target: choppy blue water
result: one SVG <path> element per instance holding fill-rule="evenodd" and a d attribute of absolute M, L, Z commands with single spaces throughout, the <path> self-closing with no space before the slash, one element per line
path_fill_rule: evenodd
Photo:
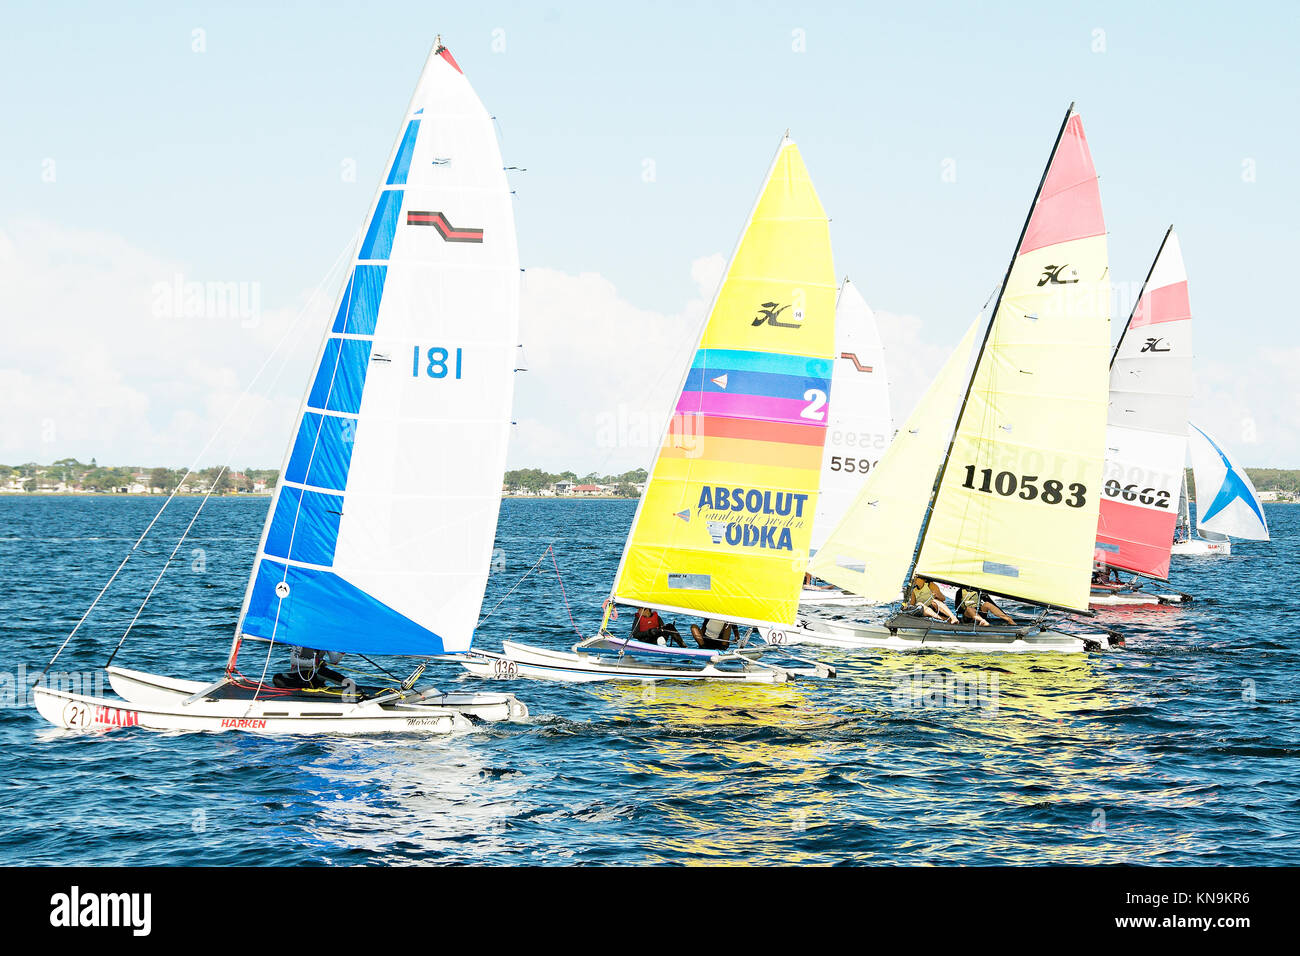
<path fill-rule="evenodd" d="M 1300 507 L 1271 506 L 1272 544 L 1238 543 L 1231 558 L 1174 560 L 1173 584 L 1211 600 L 1185 608 L 1104 612 L 1128 631 L 1128 649 L 1103 655 L 1042 657 L 825 653 L 841 668 L 838 680 L 773 687 L 579 687 L 519 681 L 509 685 L 532 708 L 532 720 L 447 739 L 419 737 L 311 739 L 118 731 L 92 736 L 56 730 L 25 705 L 0 708 L 0 864 L 715 863 L 1053 863 L 1300 864 L 1300 662 L 1294 589 Z M 20 667 L 38 670 L 79 617 L 159 504 L 159 499 L 0 498 L 0 568 L 4 591 L 0 662 L 11 697 Z M 181 677 L 216 677 L 223 665 L 266 507 L 266 499 L 210 500 L 159 592 L 142 615 L 117 662 Z M 498 539 L 505 567 L 492 576 L 485 609 L 496 603 L 553 540 L 579 626 L 593 630 L 635 506 L 630 501 L 504 501 Z M 100 668 L 197 502 L 178 500 L 158 528 L 158 545 L 132 565 L 58 664 L 63 671 Z M 480 630 L 484 647 L 516 635 L 565 647 L 573 636 L 553 573 L 530 578 Z M 958 689 L 921 697 L 905 690 L 918 667 Z M 438 667 L 441 686 L 486 687 L 452 668 Z"/>

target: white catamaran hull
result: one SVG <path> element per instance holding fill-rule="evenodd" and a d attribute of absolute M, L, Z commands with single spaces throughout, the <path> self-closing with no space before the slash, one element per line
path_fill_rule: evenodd
<path fill-rule="evenodd" d="M 1212 556 L 1231 555 L 1231 540 L 1214 541 L 1199 538 L 1175 543 L 1172 547 L 1171 553 L 1175 555 L 1196 556 Z"/>
<path fill-rule="evenodd" d="M 111 688 L 128 703 L 168 709 L 212 686 L 203 682 L 166 677 L 118 667 L 108 667 L 107 671 Z M 528 715 L 527 707 L 510 693 L 439 693 L 435 691 L 424 691 L 420 696 L 420 706 L 442 707 L 476 720 L 493 722 L 525 719 Z"/>
<path fill-rule="evenodd" d="M 945 631 L 924 627 L 910 628 L 905 626 L 892 629 L 884 624 L 800 617 L 795 628 L 764 633 L 763 638 L 774 644 L 796 643 L 837 649 L 950 650 L 974 652 L 1073 653 L 1112 648 L 1120 644 L 1107 632 L 1077 634 L 1026 625 L 1014 630 L 982 627 Z"/>
<path fill-rule="evenodd" d="M 1090 595 L 1089 604 L 1093 607 L 1142 606 L 1173 605 L 1187 603 L 1188 597 L 1177 592 L 1165 593 L 1145 592 L 1141 590 L 1106 593 L 1094 593 Z"/>
<path fill-rule="evenodd" d="M 187 706 L 179 701 L 169 706 L 149 705 L 108 698 L 99 698 L 38 687 L 32 692 L 36 706 L 43 717 L 57 726 L 70 729 L 99 731 L 130 726 L 162 731 L 241 731 L 266 734 L 331 734 L 412 733 L 444 734 L 474 728 L 474 723 L 456 710 L 419 704 L 368 702 L 349 704 L 333 702 L 294 702 L 202 699 Z"/>
<path fill-rule="evenodd" d="M 503 654 L 473 650 L 459 659 L 462 666 L 478 677 L 507 680 L 525 678 L 579 683 L 611 680 L 634 681 L 673 681 L 752 683 L 784 683 L 795 676 L 834 677 L 834 668 L 810 662 L 808 668 L 787 668 L 724 652 L 701 664 L 669 665 L 641 662 L 630 655 L 620 656 L 544 649 L 503 640 Z"/>

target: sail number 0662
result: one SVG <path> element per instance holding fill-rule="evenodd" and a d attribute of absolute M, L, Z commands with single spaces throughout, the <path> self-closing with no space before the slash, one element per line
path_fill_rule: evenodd
<path fill-rule="evenodd" d="M 1069 507 L 1078 508 L 1086 503 L 1086 487 L 1081 483 L 1071 483 L 1067 489 L 1062 481 L 1051 479 L 1042 482 L 1041 489 L 1038 484 L 1039 475 L 1019 476 L 1012 472 L 1004 471 L 996 473 L 987 468 L 979 471 L 980 483 L 976 483 L 976 467 L 968 464 L 965 468 L 965 478 L 962 487 L 987 493 L 995 493 L 1008 497 L 1016 494 L 1019 488 L 1018 497 L 1025 500 L 1039 500 L 1052 506 L 1063 502 Z"/>
<path fill-rule="evenodd" d="M 1148 487 L 1139 489 L 1136 483 L 1121 486 L 1119 481 L 1112 479 L 1105 483 L 1103 489 L 1106 495 L 1111 498 L 1121 498 L 1126 501 L 1139 500 L 1142 504 L 1153 505 L 1158 508 L 1168 509 L 1170 505 L 1171 495 L 1169 491 Z"/>
<path fill-rule="evenodd" d="M 439 379 L 445 378 L 452 372 L 455 379 L 462 379 L 462 348 L 455 348 L 454 355 L 445 347 L 429 347 L 422 356 L 422 347 L 416 345 L 413 354 L 413 377 L 419 377 L 422 373 L 428 377 Z"/>

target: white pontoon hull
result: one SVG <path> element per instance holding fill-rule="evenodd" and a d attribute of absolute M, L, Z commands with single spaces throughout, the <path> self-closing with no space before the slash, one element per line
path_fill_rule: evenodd
<path fill-rule="evenodd" d="M 988 653 L 992 652 L 1035 653 L 1078 653 L 1096 649 L 1108 649 L 1118 645 L 1107 632 L 1075 634 L 1047 628 L 1024 627 L 1015 632 L 984 628 L 972 628 L 968 631 L 941 632 L 924 628 L 897 628 L 892 630 L 884 624 L 835 620 L 801 616 L 789 634 L 798 636 L 798 643 L 838 649 L 942 650 Z M 795 643 L 787 639 L 779 643 Z"/>
<path fill-rule="evenodd" d="M 202 682 L 166 677 L 118 667 L 108 667 L 107 672 L 112 690 L 129 703 L 153 707 L 172 708 L 179 702 L 197 694 L 211 685 Z M 499 693 L 441 693 L 426 691 L 421 697 L 420 706 L 443 707 L 474 719 L 493 722 L 524 719 L 529 715 L 526 706 L 511 694 Z"/>
<path fill-rule="evenodd" d="M 834 676 L 834 668 L 812 663 L 807 669 L 783 668 L 733 654 L 722 653 L 709 661 L 678 666 L 643 662 L 630 656 L 557 651 L 504 641 L 502 654 L 476 650 L 469 651 L 459 662 L 471 673 L 481 677 L 506 680 L 525 678 L 580 683 L 598 681 L 658 681 L 665 680 L 699 682 L 762 683 L 782 683 L 799 676 Z"/>
<path fill-rule="evenodd" d="M 288 735 L 402 733 L 443 734 L 471 729 L 475 724 L 467 717 L 451 709 L 413 704 L 382 704 L 371 700 L 357 704 L 298 702 L 287 706 L 284 702 L 235 700 L 219 701 L 204 699 L 188 706 L 178 703 L 168 706 L 148 705 L 108 698 L 99 698 L 38 687 L 33 690 L 34 703 L 42 716 L 57 726 L 70 729 L 98 731 L 133 726 L 160 731 L 236 731 Z"/>
<path fill-rule="evenodd" d="M 1175 605 L 1185 603 L 1187 599 L 1179 593 L 1150 593 L 1139 590 L 1115 592 L 1106 594 L 1091 594 L 1089 600 L 1089 606 L 1094 607 L 1141 606 Z"/>
<path fill-rule="evenodd" d="M 1175 555 L 1192 556 L 1225 556 L 1231 553 L 1231 540 L 1214 541 L 1197 538 L 1191 540 L 1174 543 L 1171 553 Z"/>

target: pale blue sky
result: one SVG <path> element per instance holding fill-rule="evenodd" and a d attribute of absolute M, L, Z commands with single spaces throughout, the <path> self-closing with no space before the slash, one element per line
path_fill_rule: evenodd
<path fill-rule="evenodd" d="M 202 279 L 259 281 L 264 306 L 285 307 L 314 285 L 359 222 L 432 38 L 440 32 L 501 127 L 506 164 L 528 167 L 514 176 L 521 260 L 528 267 L 601 274 L 635 308 L 671 314 L 697 293 L 689 264 L 699 257 L 729 252 L 780 134 L 789 126 L 832 218 L 837 270 L 852 275 L 875 309 L 922 318 L 925 341 L 949 347 L 1004 270 L 1064 108 L 1075 99 L 1099 170 L 1115 281 L 1140 281 L 1168 223 L 1177 225 L 1188 267 L 1199 354 L 1213 359 L 1220 389 L 1253 379 L 1243 410 L 1261 421 L 1256 442 L 1224 436 L 1246 464 L 1300 466 L 1300 442 L 1283 428 L 1297 417 L 1294 273 L 1300 184 L 1296 47 L 1300 18 L 1295 4 L 1008 4 L 588 3 L 522 4 L 356 3 L 352 4 L 7 4 L 0 48 L 4 148 L 0 150 L 0 224 L 31 220 L 110 233 L 156 257 L 184 262 Z M 1266 425 L 1270 374 L 1285 414 Z M 1295 356 L 1262 370 L 1259 347 Z M 357 183 L 341 182 L 340 163 L 356 159 Z M 190 51 L 195 28 L 205 30 L 206 53 Z M 42 182 L 42 162 L 53 158 L 58 181 Z M 956 183 L 941 179 L 945 159 L 955 160 Z M 655 182 L 642 181 L 645 159 L 655 163 Z M 504 31 L 504 52 L 493 52 L 494 30 Z M 804 31 L 806 52 L 793 51 L 796 30 Z M 1242 181 L 1246 161 L 1254 163 L 1255 182 Z"/>

